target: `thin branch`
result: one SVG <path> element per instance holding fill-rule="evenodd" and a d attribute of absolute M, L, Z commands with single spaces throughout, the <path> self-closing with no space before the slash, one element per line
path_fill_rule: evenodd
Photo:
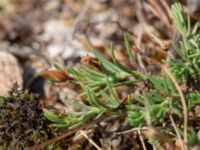
<path fill-rule="evenodd" d="M 166 24 L 167 27 L 170 27 L 170 21 L 168 17 L 165 12 L 164 10 L 163 12 L 163 7 L 162 9 L 160 4 L 159 6 L 159 2 L 154 0 L 148 0 L 148 1 L 153 7 L 156 11 L 157 13 L 155 15 Z"/>
<path fill-rule="evenodd" d="M 99 150 L 103 150 L 89 137 L 88 136 L 82 129 L 80 132 L 93 146 L 97 149 Z"/>
<path fill-rule="evenodd" d="M 141 132 L 142 131 L 138 130 L 138 134 L 143 148 L 145 150 L 147 150 L 146 146 L 144 142 L 144 140 L 141 134 Z"/>
<path fill-rule="evenodd" d="M 174 59 L 175 58 L 172 53 L 172 52 L 168 50 L 169 48 L 169 46 L 156 36 L 154 34 L 150 33 L 148 34 L 154 39 L 156 43 L 160 45 L 160 46 L 163 51 L 160 51 L 160 52 L 165 54 L 167 50 L 168 56 L 168 58 L 173 58 Z"/>
<path fill-rule="evenodd" d="M 179 133 L 173 118 L 170 114 L 170 120 L 174 129 L 176 133 L 176 135 L 178 138 L 178 139 L 181 143 L 181 149 L 184 150 L 184 145 L 182 141 L 181 137 Z"/>
<path fill-rule="evenodd" d="M 120 135 L 124 134 L 131 133 L 134 131 L 143 130 L 147 130 L 147 127 L 142 127 L 144 128 L 133 128 L 129 130 L 120 132 L 114 133 L 114 135 Z"/>
<path fill-rule="evenodd" d="M 137 47 L 142 50 L 142 45 L 141 44 L 143 33 L 144 32 L 142 28 L 140 26 L 140 30 L 138 32 Z M 137 53 L 138 62 L 139 66 L 146 72 L 146 69 L 144 64 L 142 60 L 142 57 L 138 54 Z"/>
<path fill-rule="evenodd" d="M 164 71 L 170 78 L 174 84 L 178 92 L 181 99 L 182 107 L 183 107 L 184 123 L 184 141 L 186 145 L 187 143 L 187 133 L 188 123 L 188 119 L 187 108 L 186 101 L 180 87 L 176 81 L 176 80 L 171 72 L 167 67 L 163 65 L 162 68 Z"/>
<path fill-rule="evenodd" d="M 145 117 L 147 126 L 152 127 L 151 117 L 150 112 L 148 106 L 149 106 L 149 102 L 147 98 L 145 96 L 144 98 L 145 112 Z"/>
<path fill-rule="evenodd" d="M 160 0 L 161 3 L 167 12 L 168 14 L 168 18 L 170 15 L 170 13 L 171 11 L 169 6 L 165 0 Z M 170 20 L 169 17 L 168 19 Z"/>
<path fill-rule="evenodd" d="M 50 144 L 54 143 L 67 137 L 71 135 L 80 130 L 82 130 L 90 126 L 98 123 L 102 121 L 107 121 L 105 120 L 109 119 L 109 117 L 102 117 L 97 119 L 93 121 L 92 121 L 85 125 L 83 125 L 77 128 L 70 130 L 67 132 L 61 135 L 47 141 L 38 145 L 35 145 L 27 149 L 30 150 L 36 150 L 41 149 Z"/>
<path fill-rule="evenodd" d="M 74 34 L 76 30 L 78 24 L 83 20 L 86 15 L 87 17 L 87 13 L 91 6 L 93 2 L 93 0 L 87 0 L 85 4 L 83 6 L 81 10 L 74 23 L 72 31 L 72 36 L 70 37 L 71 39 L 69 40 L 72 40 L 74 36 Z"/>

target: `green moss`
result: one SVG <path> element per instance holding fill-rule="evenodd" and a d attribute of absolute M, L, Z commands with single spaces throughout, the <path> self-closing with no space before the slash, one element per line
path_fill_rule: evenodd
<path fill-rule="evenodd" d="M 54 133 L 52 129 L 48 126 L 49 122 L 43 115 L 42 105 L 39 102 L 36 98 L 36 95 L 30 94 L 26 91 L 15 91 L 10 94 L 10 96 L 1 99 L 3 100 L 0 106 L 0 123 L 3 127 L 1 130 L 2 135 L 0 138 L 0 149 L 23 149 L 43 142 L 49 139 L 54 137 Z"/>

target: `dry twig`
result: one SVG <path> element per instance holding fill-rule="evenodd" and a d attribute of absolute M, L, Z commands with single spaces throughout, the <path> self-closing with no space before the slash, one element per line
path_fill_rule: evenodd
<path fill-rule="evenodd" d="M 172 116 L 170 114 L 170 120 L 174 129 L 176 133 L 176 135 L 178 138 L 178 139 L 181 143 L 181 149 L 184 150 L 184 144 L 183 143 L 180 135 L 176 125 Z"/>
<path fill-rule="evenodd" d="M 82 129 L 80 132 L 93 146 L 97 149 L 99 150 L 103 150 L 89 137 L 88 136 Z"/>
<path fill-rule="evenodd" d="M 186 145 L 187 143 L 187 133 L 188 123 L 188 119 L 187 108 L 186 101 L 180 87 L 176 81 L 176 80 L 171 72 L 167 67 L 163 65 L 162 68 L 164 71 L 170 78 L 174 84 L 178 92 L 181 99 L 182 107 L 183 107 L 184 123 L 184 141 Z"/>

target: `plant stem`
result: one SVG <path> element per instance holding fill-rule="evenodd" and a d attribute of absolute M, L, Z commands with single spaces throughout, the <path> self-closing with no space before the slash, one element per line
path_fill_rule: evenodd
<path fill-rule="evenodd" d="M 187 108 L 186 101 L 182 92 L 179 85 L 178 84 L 175 79 L 173 75 L 169 69 L 166 67 L 168 66 L 162 65 L 162 68 L 166 74 L 170 77 L 176 88 L 178 92 L 181 99 L 182 107 L 183 107 L 184 123 L 184 143 L 187 144 L 187 135 L 188 119 Z"/>

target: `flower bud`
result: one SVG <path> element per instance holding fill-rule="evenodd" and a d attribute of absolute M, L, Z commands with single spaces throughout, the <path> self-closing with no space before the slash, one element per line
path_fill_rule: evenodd
<path fill-rule="evenodd" d="M 57 82 L 66 82 L 67 80 L 71 80 L 74 78 L 70 77 L 70 76 L 66 71 L 62 70 L 47 70 L 43 71 L 40 73 L 42 76 L 50 79 Z"/>

